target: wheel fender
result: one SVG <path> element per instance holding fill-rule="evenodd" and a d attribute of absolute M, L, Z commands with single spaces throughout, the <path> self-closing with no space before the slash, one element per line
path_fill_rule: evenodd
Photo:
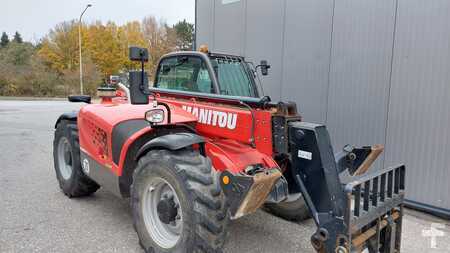
<path fill-rule="evenodd" d="M 139 159 L 143 155 L 150 150 L 155 148 L 159 148 L 173 150 L 178 150 L 190 146 L 194 144 L 204 143 L 206 141 L 203 137 L 193 133 L 183 132 L 177 133 L 169 134 L 157 137 L 149 141 L 140 148 L 136 155 L 135 160 Z"/>
<path fill-rule="evenodd" d="M 75 121 L 77 120 L 78 112 L 79 111 L 74 111 L 70 112 L 64 113 L 63 114 L 59 116 L 55 124 L 55 129 L 56 129 L 59 123 L 63 120 L 70 120 Z"/>

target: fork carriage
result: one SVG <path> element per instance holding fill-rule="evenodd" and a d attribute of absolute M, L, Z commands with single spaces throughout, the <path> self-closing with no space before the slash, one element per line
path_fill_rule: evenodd
<path fill-rule="evenodd" d="M 298 157 L 293 159 L 297 172 L 296 179 L 302 190 L 303 195 L 318 229 L 311 239 L 312 244 L 318 252 L 360 252 L 366 248 L 371 252 L 399 252 L 400 248 L 403 211 L 403 203 L 405 188 L 405 166 L 401 165 L 372 172 L 367 172 L 358 176 L 342 176 L 345 171 L 339 168 L 341 161 L 337 161 L 333 154 L 327 130 L 324 126 L 315 124 L 299 122 L 291 124 L 291 133 L 302 132 L 300 145 L 293 145 L 293 151 L 312 151 L 312 154 L 318 154 L 309 161 Z M 340 158 L 354 161 L 358 161 L 355 168 L 344 168 L 350 171 L 358 172 L 365 166 L 370 167 L 376 158 L 371 153 L 379 154 L 379 147 L 375 146 L 374 148 L 356 148 L 346 151 L 347 155 Z"/>

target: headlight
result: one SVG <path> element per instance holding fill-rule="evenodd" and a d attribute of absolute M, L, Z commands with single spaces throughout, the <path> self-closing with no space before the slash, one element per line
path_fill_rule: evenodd
<path fill-rule="evenodd" d="M 153 124 L 162 123 L 164 120 L 164 110 L 160 109 L 155 109 L 148 111 L 145 113 L 145 117 L 147 121 Z"/>

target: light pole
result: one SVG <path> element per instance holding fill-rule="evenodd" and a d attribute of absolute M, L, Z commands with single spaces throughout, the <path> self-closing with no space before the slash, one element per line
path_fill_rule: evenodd
<path fill-rule="evenodd" d="M 81 40 L 82 17 L 88 8 L 92 6 L 92 4 L 88 4 L 81 14 L 79 20 L 79 58 L 80 76 L 80 92 L 82 96 L 83 94 L 83 81 L 82 56 L 82 38 Z"/>

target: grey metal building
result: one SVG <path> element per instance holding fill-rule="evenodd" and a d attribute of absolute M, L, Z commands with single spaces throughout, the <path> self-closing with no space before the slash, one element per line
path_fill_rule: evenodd
<path fill-rule="evenodd" d="M 450 0 L 222 0 L 196 0 L 196 45 L 208 44 L 212 51 L 222 51 L 242 55 L 251 61 L 257 62 L 266 58 L 272 66 L 271 74 L 263 80 L 264 92 L 275 100 L 288 100 L 297 102 L 300 111 L 307 121 L 324 123 L 328 126 L 335 148 L 351 143 L 361 145 L 380 143 L 385 145 L 386 150 L 376 166 L 385 167 L 401 162 L 407 164 L 407 196 L 409 204 L 445 215 L 450 216 L 450 104 Z"/>

